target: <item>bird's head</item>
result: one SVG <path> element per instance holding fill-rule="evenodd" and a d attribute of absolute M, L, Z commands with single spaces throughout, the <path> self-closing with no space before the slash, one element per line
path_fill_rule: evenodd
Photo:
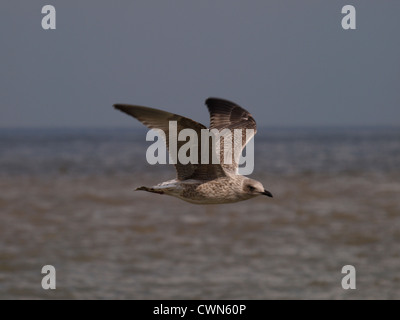
<path fill-rule="evenodd" d="M 273 197 L 271 193 L 264 188 L 262 184 L 258 181 L 252 179 L 246 178 L 243 182 L 243 191 L 248 194 L 253 196 L 264 195 L 272 198 Z"/>

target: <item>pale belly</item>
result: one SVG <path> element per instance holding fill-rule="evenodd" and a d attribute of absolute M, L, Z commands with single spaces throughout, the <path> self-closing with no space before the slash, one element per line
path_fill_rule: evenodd
<path fill-rule="evenodd" d="M 252 195 L 245 194 L 238 192 L 239 188 L 234 185 L 230 184 L 229 181 L 225 181 L 221 179 L 208 182 L 198 182 L 191 184 L 187 185 L 183 184 L 183 190 L 176 196 L 185 201 L 196 204 L 215 204 L 232 203 L 241 201 L 246 200 L 252 198 Z"/>
<path fill-rule="evenodd" d="M 234 203 L 252 198 L 252 196 L 238 192 L 240 189 L 229 181 L 224 179 L 205 182 L 196 180 L 191 180 L 179 181 L 175 179 L 174 180 L 166 181 L 152 188 L 164 194 L 176 197 L 190 203 L 197 204 L 215 204 Z"/>
<path fill-rule="evenodd" d="M 187 202 L 194 204 L 206 205 L 207 204 L 222 204 L 233 203 L 243 201 L 249 199 L 251 198 L 232 199 L 224 199 L 222 198 L 218 199 L 214 198 L 212 199 L 208 198 L 200 199 L 195 199 L 183 197 L 179 197 L 179 196 L 177 197 Z"/>

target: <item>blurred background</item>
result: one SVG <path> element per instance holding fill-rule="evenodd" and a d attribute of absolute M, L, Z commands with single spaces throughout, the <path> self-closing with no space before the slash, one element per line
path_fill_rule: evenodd
<path fill-rule="evenodd" d="M 224 1 L 84 1 L 50 1 L 56 9 L 56 30 L 42 30 L 41 25 L 43 2 L 34 0 L 0 3 L 0 62 L 0 299 L 107 299 L 399 299 L 400 235 L 400 76 L 399 3 L 392 1 L 366 1 L 354 4 L 357 11 L 357 30 L 343 30 L 341 9 L 347 1 Z M 274 195 L 273 199 L 260 198 L 229 205 L 195 206 L 173 198 L 133 191 L 137 186 L 154 184 L 175 177 L 173 165 L 147 165 L 145 154 L 150 142 L 145 141 L 146 129 L 133 119 L 112 109 L 112 104 L 118 102 L 146 105 L 181 114 L 208 125 L 208 113 L 203 101 L 211 95 L 237 102 L 252 113 L 259 125 L 255 141 L 255 169 L 252 176 L 263 183 Z M 41 288 L 41 268 L 49 263 L 57 269 L 57 289 L 46 291 Z M 357 269 L 357 289 L 345 291 L 341 288 L 342 266 L 351 264 Z"/>

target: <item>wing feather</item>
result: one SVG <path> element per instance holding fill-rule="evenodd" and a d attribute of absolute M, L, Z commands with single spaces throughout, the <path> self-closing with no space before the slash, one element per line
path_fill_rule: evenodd
<path fill-rule="evenodd" d="M 123 104 L 115 104 L 114 107 L 119 110 L 135 118 L 151 129 L 162 130 L 165 134 L 167 148 L 170 152 L 170 147 L 169 143 L 170 139 L 177 141 L 177 150 L 187 142 L 185 141 L 178 141 L 178 137 L 181 130 L 186 129 L 193 129 L 197 134 L 198 139 L 200 139 L 202 129 L 207 129 L 204 125 L 185 117 L 168 112 L 148 107 Z M 226 174 L 220 164 L 201 164 L 201 144 L 198 142 L 198 164 L 187 163 L 189 164 L 182 164 L 178 159 L 174 159 L 175 152 L 170 153 L 175 163 L 175 167 L 177 172 L 177 178 L 180 180 L 192 179 L 205 180 L 210 180 L 227 175 Z M 171 131 L 169 125 L 170 121 L 177 121 L 177 132 Z M 210 150 L 210 154 L 214 150 Z"/>
<path fill-rule="evenodd" d="M 220 154 L 221 166 L 229 173 L 237 173 L 239 160 L 244 148 L 248 142 L 256 133 L 256 123 L 252 115 L 248 111 L 236 104 L 230 101 L 218 98 L 208 98 L 205 103 L 207 105 L 210 115 L 210 129 L 217 129 L 220 131 L 228 129 L 227 133 L 231 135 L 231 141 L 230 145 L 232 148 L 233 152 L 229 153 L 232 157 L 231 163 L 224 163 L 224 155 L 226 151 L 224 147 L 225 143 L 223 139 L 221 139 L 220 143 L 216 145 L 216 152 Z M 241 139 L 234 139 L 235 135 L 235 129 L 241 129 Z M 222 136 L 228 137 L 227 134 Z"/>

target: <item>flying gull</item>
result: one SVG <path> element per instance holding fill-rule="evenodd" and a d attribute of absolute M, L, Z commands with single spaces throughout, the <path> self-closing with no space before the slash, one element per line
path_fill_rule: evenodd
<path fill-rule="evenodd" d="M 195 204 L 218 204 L 242 201 L 261 195 L 272 197 L 271 193 L 265 189 L 260 182 L 238 174 L 238 154 L 234 153 L 232 161 L 221 161 L 216 164 L 204 164 L 200 162 L 183 164 L 177 159 L 176 164 L 177 178 L 149 187 L 142 186 L 136 189 L 153 193 L 170 195 Z M 165 141 L 170 152 L 171 152 L 169 144 L 170 138 L 177 139 L 169 135 L 178 135 L 181 130 L 191 128 L 200 138 L 202 129 L 207 129 L 204 125 L 185 117 L 164 111 L 147 107 L 122 104 L 114 104 L 115 108 L 132 116 L 151 129 L 162 130 L 165 134 Z M 220 98 L 210 98 L 205 101 L 210 114 L 210 129 L 222 130 L 227 129 L 232 132 L 236 129 L 252 129 L 253 135 L 242 135 L 239 157 L 244 147 L 256 132 L 256 123 L 251 114 L 235 103 Z M 177 127 L 176 133 L 170 130 L 170 121 L 176 121 Z M 215 147 L 210 152 L 219 152 L 222 158 L 223 147 Z M 186 142 L 177 140 L 177 150 Z M 201 158 L 201 148 L 199 147 L 198 157 Z"/>

